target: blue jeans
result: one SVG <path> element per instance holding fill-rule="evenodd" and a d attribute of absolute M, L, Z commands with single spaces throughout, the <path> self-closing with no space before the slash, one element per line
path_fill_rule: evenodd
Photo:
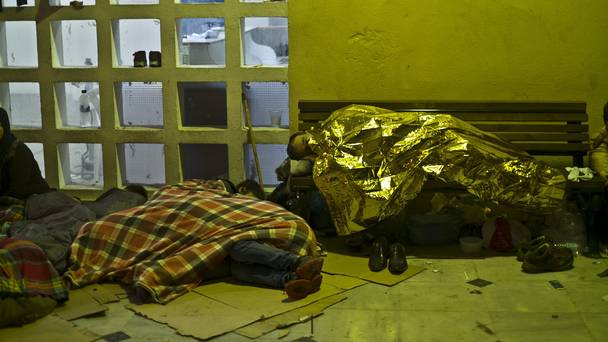
<path fill-rule="evenodd" d="M 296 254 L 267 245 L 254 240 L 238 241 L 231 249 L 229 253 L 232 260 L 231 268 L 232 276 L 239 281 L 269 286 L 276 288 L 283 288 L 285 283 L 295 278 L 293 271 L 298 258 Z"/>

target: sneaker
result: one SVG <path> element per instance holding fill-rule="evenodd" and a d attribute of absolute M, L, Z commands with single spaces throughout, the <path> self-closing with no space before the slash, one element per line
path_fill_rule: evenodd
<path fill-rule="evenodd" d="M 538 248 L 540 246 L 545 243 L 550 243 L 550 241 L 543 235 L 529 241 L 523 243 L 517 251 L 517 260 L 519 261 L 523 261 L 526 254 L 527 253 Z"/>
<path fill-rule="evenodd" d="M 284 289 L 290 299 L 296 300 L 304 298 L 308 295 L 315 292 L 319 291 L 322 281 L 322 274 L 317 274 L 311 279 L 297 279 L 286 282 Z"/>
<path fill-rule="evenodd" d="M 574 255 L 570 249 L 566 247 L 556 246 L 549 243 L 545 243 L 541 245 L 525 254 L 522 266 L 522 270 L 527 273 L 535 273 L 561 271 L 571 269 L 573 266 Z"/>
<path fill-rule="evenodd" d="M 324 260 L 319 257 L 308 256 L 298 257 L 295 268 L 295 273 L 297 278 L 301 279 L 312 280 L 315 276 L 320 274 L 322 269 Z"/>

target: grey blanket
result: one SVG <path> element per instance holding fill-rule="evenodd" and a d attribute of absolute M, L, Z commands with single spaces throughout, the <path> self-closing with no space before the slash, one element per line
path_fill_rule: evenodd
<path fill-rule="evenodd" d="M 27 240 L 34 242 L 46 253 L 48 258 L 60 275 L 66 270 L 70 247 L 81 226 L 88 221 L 93 221 L 106 214 L 135 206 L 145 202 L 145 198 L 138 194 L 117 189 L 111 189 L 94 202 L 84 204 L 68 195 L 59 191 L 55 191 L 30 196 L 26 202 L 25 211 L 25 220 L 11 224 L 7 233 L 9 237 Z"/>

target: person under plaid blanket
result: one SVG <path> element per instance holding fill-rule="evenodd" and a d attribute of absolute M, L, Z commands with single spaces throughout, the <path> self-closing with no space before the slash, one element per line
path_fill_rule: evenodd
<path fill-rule="evenodd" d="M 303 219 L 273 203 L 246 196 L 227 192 L 225 182 L 192 180 L 161 188 L 145 204 L 108 215 L 100 220 L 83 224 L 71 248 L 70 267 L 65 276 L 76 287 L 100 281 L 117 281 L 134 286 L 136 293 L 145 293 L 155 302 L 166 303 L 194 288 L 216 268 L 221 265 L 229 253 L 236 262 L 232 264 L 234 278 L 274 287 L 283 286 L 289 296 L 296 299 L 318 290 L 322 279 L 320 274 L 322 259 L 315 257 L 316 239 L 312 230 Z"/>

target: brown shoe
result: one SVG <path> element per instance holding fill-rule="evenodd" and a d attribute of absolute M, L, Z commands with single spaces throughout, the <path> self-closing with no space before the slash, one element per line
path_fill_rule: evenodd
<path fill-rule="evenodd" d="M 299 279 L 304 279 L 311 280 L 317 275 L 321 272 L 323 265 L 324 260 L 320 257 L 304 256 L 299 258 L 296 266 L 295 273 Z"/>
<path fill-rule="evenodd" d="M 297 300 L 304 298 L 309 294 L 316 292 L 320 289 L 322 278 L 322 274 L 318 274 L 309 280 L 307 279 L 298 279 L 292 280 L 286 283 L 284 289 L 287 294 L 289 298 Z"/>

